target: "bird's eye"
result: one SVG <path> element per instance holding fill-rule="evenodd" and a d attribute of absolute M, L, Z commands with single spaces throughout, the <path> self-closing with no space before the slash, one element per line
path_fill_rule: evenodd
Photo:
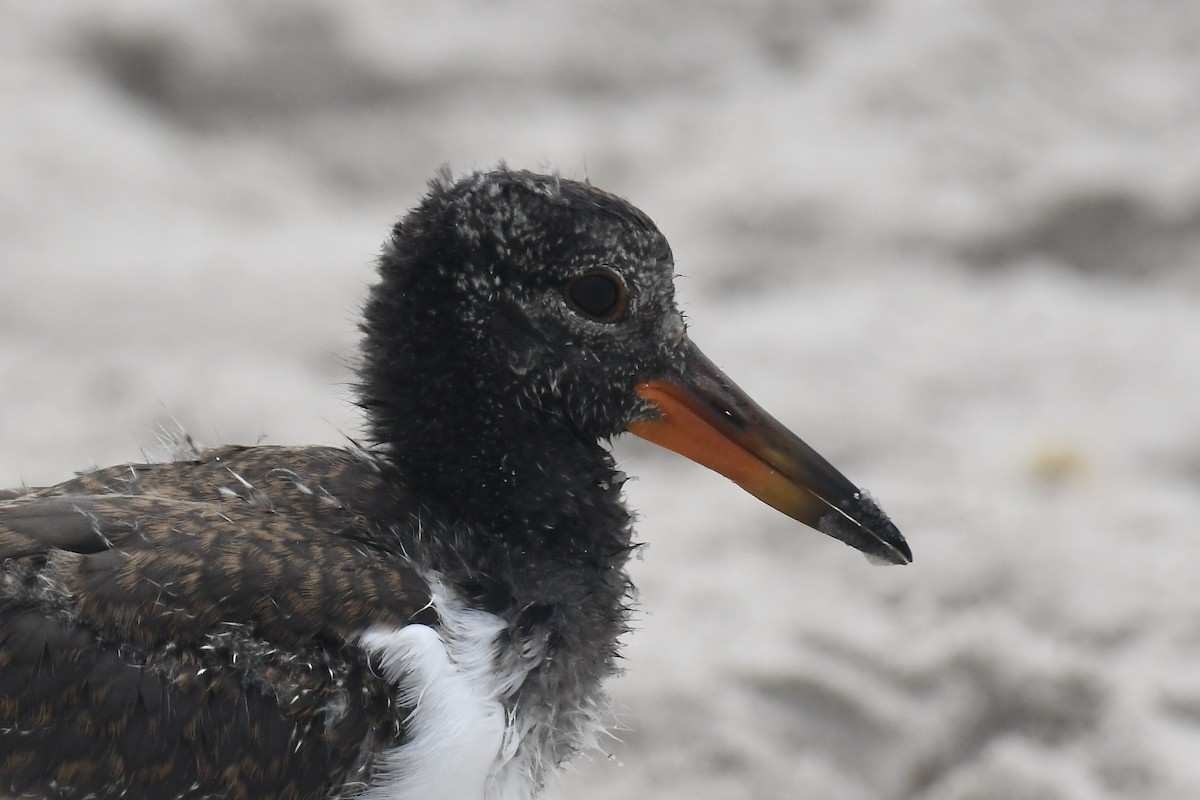
<path fill-rule="evenodd" d="M 595 270 L 577 276 L 568 281 L 564 289 L 564 296 L 572 309 L 596 321 L 608 323 L 616 322 L 624 313 L 627 305 L 627 290 L 621 278 L 615 273 L 609 270 Z"/>

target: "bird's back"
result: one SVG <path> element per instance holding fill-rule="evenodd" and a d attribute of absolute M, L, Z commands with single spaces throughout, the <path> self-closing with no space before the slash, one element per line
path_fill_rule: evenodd
<path fill-rule="evenodd" d="M 389 533 L 379 520 L 392 494 L 370 458 L 337 448 L 222 448 L 172 463 L 115 467 L 85 474 L 58 486 L 9 492 L 0 505 L 0 777 L 0 790 L 56 797 L 328 797 L 366 781 L 374 753 L 401 742 L 403 709 L 395 708 L 395 694 L 355 642 L 370 625 L 403 626 L 414 620 L 432 622 L 425 583 L 384 539 Z"/>

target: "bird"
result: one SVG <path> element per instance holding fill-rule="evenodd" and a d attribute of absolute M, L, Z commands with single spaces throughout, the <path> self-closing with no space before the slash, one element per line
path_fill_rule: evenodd
<path fill-rule="evenodd" d="M 55 486 L 0 491 L 0 796 L 70 800 L 116 798 L 201 799 L 515 800 L 533 797 L 562 763 L 592 746 L 609 717 L 605 682 L 615 673 L 633 602 L 626 563 L 637 546 L 610 440 L 627 431 L 709 467 L 794 519 L 884 562 L 904 565 L 913 559 L 904 537 L 873 500 L 739 388 L 693 342 L 674 296 L 674 257 L 666 238 L 640 208 L 587 182 L 500 166 L 455 177 L 445 168 L 429 182 L 427 194 L 391 228 L 363 308 L 355 388 L 365 433 L 342 446 L 184 446 L 172 460 L 93 469 Z"/>

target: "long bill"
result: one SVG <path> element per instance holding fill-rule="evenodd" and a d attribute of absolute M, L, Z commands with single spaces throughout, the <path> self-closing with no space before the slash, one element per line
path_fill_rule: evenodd
<path fill-rule="evenodd" d="M 875 503 L 813 449 L 765 411 L 719 369 L 690 341 L 683 376 L 676 380 L 652 379 L 637 384 L 635 391 L 658 410 L 658 417 L 632 423 L 629 432 L 676 452 L 727 477 L 759 499 L 792 518 L 864 552 L 873 559 L 897 565 L 912 562 L 912 553 L 902 534 Z"/>

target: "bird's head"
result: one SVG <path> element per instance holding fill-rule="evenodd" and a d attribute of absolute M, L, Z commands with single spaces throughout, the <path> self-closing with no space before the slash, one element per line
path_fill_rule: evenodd
<path fill-rule="evenodd" d="M 365 384 L 376 396 L 406 396 L 410 406 L 394 407 L 368 395 L 363 399 L 377 417 L 377 435 L 396 436 L 415 404 L 436 418 L 439 405 L 490 418 L 519 415 L 542 425 L 561 426 L 592 442 L 628 431 L 682 454 L 722 474 L 777 509 L 882 561 L 906 564 L 912 556 L 901 534 L 875 505 L 829 463 L 758 406 L 692 344 L 674 298 L 672 253 L 664 236 L 645 214 L 624 200 L 584 183 L 531 173 L 499 170 L 452 181 L 446 176 L 432 183 L 429 195 L 393 231 L 366 314 Z"/>

